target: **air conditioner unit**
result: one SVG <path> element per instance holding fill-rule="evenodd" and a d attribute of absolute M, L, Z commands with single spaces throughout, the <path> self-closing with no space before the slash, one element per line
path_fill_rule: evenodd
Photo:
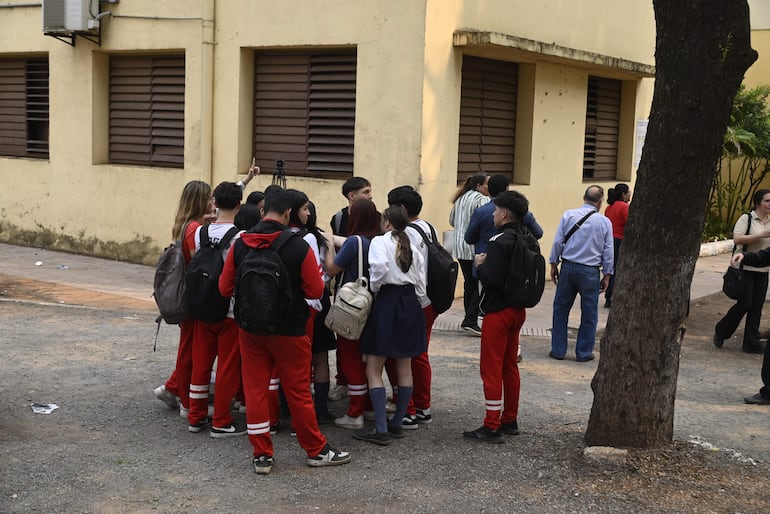
<path fill-rule="evenodd" d="M 43 33 L 70 33 L 76 31 L 84 31 L 88 30 L 88 21 L 91 17 L 89 13 L 89 7 L 92 0 L 42 0 L 43 24 Z"/>

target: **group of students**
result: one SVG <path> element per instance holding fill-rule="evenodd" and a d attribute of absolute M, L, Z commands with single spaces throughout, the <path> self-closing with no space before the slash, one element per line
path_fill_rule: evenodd
<path fill-rule="evenodd" d="M 334 419 L 327 407 L 330 385 L 328 351 L 337 348 L 338 383 L 346 384 L 349 397 L 347 413 L 333 421 L 337 426 L 353 430 L 353 438 L 385 446 L 394 438 L 403 437 L 403 431 L 432 421 L 430 402 L 431 368 L 427 351 L 436 314 L 426 293 L 428 241 L 436 237 L 432 225 L 419 217 L 423 199 L 412 186 L 400 186 L 388 192 L 388 206 L 381 214 L 373 203 L 370 181 L 355 176 L 344 183 L 342 192 L 350 204 L 331 219 L 332 235 L 317 228 L 314 206 L 305 193 L 272 185 L 266 189 L 249 227 L 237 226 L 243 218 L 242 189 L 260 169 L 253 164 L 244 182 L 222 182 L 212 191 L 201 181 L 188 182 L 182 194 L 172 236 L 180 240 L 188 263 L 206 240 L 217 246 L 225 260 L 218 283 L 220 296 L 232 299 L 225 319 L 214 322 L 191 319 L 180 322 L 180 339 L 176 367 L 166 383 L 154 390 L 156 396 L 188 418 L 189 432 L 202 432 L 210 423 L 210 437 L 219 438 L 247 434 L 253 447 L 253 463 L 256 474 L 269 474 L 273 464 L 272 434 L 278 429 L 279 391 L 291 415 L 292 432 L 307 455 L 307 464 L 314 467 L 350 463 L 351 455 L 330 446 L 318 427 Z M 501 433 L 517 434 L 519 383 L 516 353 L 525 310 L 508 307 L 499 288 L 507 268 L 505 229 L 532 235 L 521 223 L 528 213 L 528 201 L 518 192 L 506 191 L 496 196 L 492 220 L 500 235 L 491 239 L 486 253 L 476 256 L 475 269 L 484 287 L 483 309 L 486 315 L 481 345 L 481 374 L 484 385 L 486 413 L 484 425 L 464 436 L 497 443 Z M 270 248 L 278 252 L 292 291 L 289 313 L 270 333 L 252 331 L 238 316 L 234 297 L 248 255 Z M 336 285 L 357 280 L 360 260 L 375 302 L 359 341 L 336 337 L 322 323 Z M 245 406 L 246 427 L 232 419 L 233 399 Z M 217 358 L 213 412 L 208 412 L 212 366 Z M 389 402 L 381 373 L 387 371 L 393 394 Z M 224 240 L 234 227 L 241 229 L 230 241 Z M 364 419 L 373 419 L 374 425 L 366 428 Z M 285 237 L 287 230 L 300 237 Z"/>

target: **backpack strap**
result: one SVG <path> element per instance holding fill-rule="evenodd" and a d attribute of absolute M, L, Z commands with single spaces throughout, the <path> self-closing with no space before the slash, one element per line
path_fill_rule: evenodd
<path fill-rule="evenodd" d="M 231 241 L 234 237 L 240 230 L 238 227 L 234 226 L 228 230 L 216 246 L 217 249 L 221 248 L 225 248 L 229 247 Z"/>
<path fill-rule="evenodd" d="M 423 229 L 416 224 L 414 223 L 408 223 L 407 226 L 412 228 L 414 229 L 420 234 L 424 241 L 426 245 L 430 244 L 430 241 L 428 239 L 426 234 Z M 436 238 L 435 233 L 432 226 L 431 227 L 431 233 L 435 241 Z"/>
<path fill-rule="evenodd" d="M 565 245 L 570 238 L 582 225 L 588 218 L 597 212 L 592 210 L 580 219 L 570 230 L 566 235 L 563 244 Z"/>
<path fill-rule="evenodd" d="M 747 218 L 747 228 L 745 234 L 745 235 L 749 235 L 751 226 L 751 213 L 749 212 L 750 213 L 746 213 Z M 732 254 L 734 254 L 737 248 L 737 246 L 735 243 L 732 250 Z M 748 245 L 744 244 L 743 247 L 742 252 L 746 252 Z M 742 262 L 741 265 L 743 264 Z"/>
<path fill-rule="evenodd" d="M 199 238 L 200 248 L 204 248 L 210 245 L 211 242 L 208 234 L 208 230 L 209 226 L 207 225 L 202 225 L 200 229 L 200 234 Z"/>
<path fill-rule="evenodd" d="M 363 279 L 363 257 L 362 240 L 361 236 L 355 236 L 358 241 L 358 279 Z"/>
<path fill-rule="evenodd" d="M 342 210 L 340 210 L 335 213 L 334 218 L 334 234 L 336 235 L 340 235 L 343 214 Z"/>
<path fill-rule="evenodd" d="M 271 245 L 271 248 L 278 252 L 289 239 L 295 235 L 295 233 L 286 227 Z"/>

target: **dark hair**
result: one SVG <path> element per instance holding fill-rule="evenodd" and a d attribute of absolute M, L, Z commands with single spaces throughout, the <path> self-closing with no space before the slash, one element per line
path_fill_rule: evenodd
<path fill-rule="evenodd" d="M 245 203 L 258 206 L 265 198 L 265 194 L 260 191 L 254 191 L 248 195 Z"/>
<path fill-rule="evenodd" d="M 753 202 L 754 208 L 757 208 L 761 203 L 763 198 L 766 194 L 770 194 L 770 190 L 766 189 L 759 189 L 754 193 L 753 198 Z"/>
<path fill-rule="evenodd" d="M 294 189 L 287 189 L 286 191 L 289 195 L 291 206 L 290 218 L 289 222 L 298 227 L 304 227 L 304 225 L 299 218 L 299 209 L 307 203 L 309 202 L 309 198 L 304 192 Z"/>
<path fill-rule="evenodd" d="M 391 237 L 396 241 L 396 248 L 395 257 L 398 266 L 405 274 L 412 265 L 413 257 L 409 238 L 405 232 L 405 229 L 408 222 L 407 215 L 401 207 L 393 205 L 386 208 L 383 214 L 383 218 L 387 220 L 392 227 Z"/>
<path fill-rule="evenodd" d="M 361 235 L 371 239 L 380 234 L 380 216 L 374 203 L 370 200 L 363 198 L 354 201 L 349 210 L 348 231 L 347 229 L 348 236 L 357 235 Z"/>
<path fill-rule="evenodd" d="M 261 214 L 260 209 L 257 205 L 249 203 L 244 203 L 234 218 L 234 223 L 240 230 L 248 230 L 258 224 L 261 219 Z"/>
<path fill-rule="evenodd" d="M 622 183 L 617 183 L 614 188 L 609 188 L 607 195 L 607 204 L 612 205 L 615 201 L 622 200 L 622 196 L 630 191 L 629 185 Z"/>
<path fill-rule="evenodd" d="M 507 209 L 515 215 L 518 221 L 521 221 L 527 213 L 529 203 L 526 197 L 522 194 L 516 191 L 503 191 L 493 199 L 494 204 L 498 207 Z"/>
<path fill-rule="evenodd" d="M 584 201 L 594 203 L 600 202 L 604 195 L 604 191 L 602 187 L 597 185 L 590 185 L 586 190 L 583 197 Z"/>
<path fill-rule="evenodd" d="M 454 203 L 461 196 L 467 192 L 471 190 L 475 190 L 479 185 L 483 185 L 487 181 L 488 173 L 482 172 L 470 176 L 466 179 L 465 183 L 458 189 L 452 198 L 451 202 Z"/>
<path fill-rule="evenodd" d="M 270 213 L 282 214 L 291 208 L 291 199 L 289 193 L 277 185 L 275 189 L 270 190 L 270 187 L 267 188 L 265 198 L 264 213 Z"/>
<path fill-rule="evenodd" d="M 495 197 L 507 189 L 510 184 L 510 180 L 506 175 L 497 174 L 490 177 L 488 184 L 488 188 L 490 197 L 494 198 Z"/>
<path fill-rule="evenodd" d="M 305 229 L 315 237 L 319 248 L 328 248 L 327 239 L 323 236 L 323 232 L 317 225 L 317 213 L 315 205 L 312 201 L 308 201 L 309 213 L 308 219 L 305 225 Z"/>
<path fill-rule="evenodd" d="M 240 186 L 233 182 L 222 182 L 214 188 L 213 195 L 214 201 L 217 208 L 228 210 L 234 210 L 242 200 L 242 190 Z"/>
<path fill-rule="evenodd" d="M 343 183 L 342 190 L 342 194 L 346 199 L 349 193 L 366 187 L 370 187 L 371 185 L 370 181 L 363 177 L 351 177 Z"/>
<path fill-rule="evenodd" d="M 267 186 L 264 192 L 265 199 L 271 194 L 277 191 L 284 191 L 284 188 L 276 184 L 272 184 L 268 186 Z"/>
<path fill-rule="evenodd" d="M 391 206 L 402 206 L 406 209 L 406 213 L 409 218 L 417 217 L 420 213 L 423 206 L 423 202 L 420 194 L 411 186 L 406 185 L 395 188 L 388 193 L 388 204 Z"/>

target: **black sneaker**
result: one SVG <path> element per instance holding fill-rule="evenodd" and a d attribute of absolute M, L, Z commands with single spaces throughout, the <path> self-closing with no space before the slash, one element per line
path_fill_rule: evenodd
<path fill-rule="evenodd" d="M 280 421 L 275 424 L 270 426 L 269 432 L 271 436 L 275 435 L 279 432 L 280 426 Z"/>
<path fill-rule="evenodd" d="M 242 426 L 238 426 L 234 423 L 232 423 L 225 427 L 216 427 L 212 426 L 210 430 L 210 437 L 215 438 L 223 438 L 246 435 L 247 429 Z"/>
<path fill-rule="evenodd" d="M 516 421 L 513 421 L 509 423 L 504 423 L 500 425 L 500 430 L 503 434 L 510 435 L 519 435 L 519 429 Z"/>
<path fill-rule="evenodd" d="M 191 423 L 188 427 L 188 431 L 192 433 L 199 433 L 203 431 L 207 425 L 208 421 L 204 419 L 204 421 L 196 423 Z"/>
<path fill-rule="evenodd" d="M 432 415 L 429 407 L 426 409 L 416 409 L 416 413 L 414 417 L 414 421 L 415 421 L 419 424 L 428 424 L 432 422 Z"/>
<path fill-rule="evenodd" d="M 403 431 L 403 427 L 401 426 L 395 426 L 389 423 L 388 426 L 388 432 L 391 438 L 398 439 L 403 438 L 404 436 Z"/>
<path fill-rule="evenodd" d="M 390 436 L 389 432 L 377 432 L 375 428 L 371 428 L 369 429 L 365 428 L 353 431 L 353 438 L 355 439 L 373 443 L 378 445 L 385 446 L 390 445 Z"/>
<path fill-rule="evenodd" d="M 307 465 L 313 467 L 318 467 L 340 465 L 346 464 L 350 462 L 352 458 L 350 453 L 337 450 L 328 444 L 322 450 L 316 457 L 308 457 L 307 461 Z"/>
<path fill-rule="evenodd" d="M 406 430 L 415 430 L 419 428 L 419 424 L 415 417 L 409 415 L 405 415 L 402 420 L 402 428 Z"/>
<path fill-rule="evenodd" d="M 265 475 L 270 473 L 272 466 L 274 461 L 272 457 L 265 455 L 259 455 L 253 459 L 253 465 L 256 473 L 258 474 Z"/>
<path fill-rule="evenodd" d="M 463 330 L 468 333 L 477 336 L 481 336 L 481 329 L 478 325 L 474 323 L 475 324 L 462 324 L 461 326 L 462 330 Z"/>
<path fill-rule="evenodd" d="M 494 444 L 498 444 L 503 442 L 501 430 L 492 430 L 484 426 L 483 426 L 475 430 L 463 432 L 464 437 L 486 443 Z"/>
<path fill-rule="evenodd" d="M 713 344 L 718 348 L 722 348 L 724 343 L 724 338 L 715 333 L 713 337 Z"/>
<path fill-rule="evenodd" d="M 759 393 L 752 396 L 743 398 L 746 404 L 759 405 L 770 405 L 770 399 L 765 398 Z"/>

